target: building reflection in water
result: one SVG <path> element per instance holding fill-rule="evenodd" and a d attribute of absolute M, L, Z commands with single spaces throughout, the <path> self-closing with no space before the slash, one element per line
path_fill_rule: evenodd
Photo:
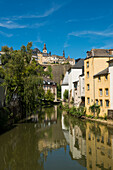
<path fill-rule="evenodd" d="M 45 165 L 49 165 L 51 168 L 51 159 L 55 159 L 54 157 L 56 153 L 56 158 L 54 167 L 58 170 L 57 166 L 60 156 L 61 165 L 68 168 L 68 164 L 70 163 L 69 167 L 73 167 L 73 169 L 79 166 L 84 169 L 85 166 L 88 170 L 92 169 L 94 170 L 109 169 L 113 170 L 113 128 L 108 127 L 101 124 L 90 122 L 80 120 L 75 118 L 61 115 L 60 109 L 56 106 L 51 108 L 45 108 L 42 113 L 37 115 L 33 115 L 30 120 L 24 122 L 17 125 L 16 127 L 0 136 L 0 169 L 2 170 L 8 169 L 15 170 L 19 170 L 21 169 L 26 170 L 38 169 L 43 170 L 45 167 Z M 50 159 L 50 165 L 48 162 Z"/>
<path fill-rule="evenodd" d="M 92 122 L 86 122 L 80 123 L 83 121 L 76 119 L 78 120 L 74 121 L 74 124 L 72 123 L 73 121 L 69 120 L 70 123 L 68 129 L 67 128 L 65 125 L 65 116 L 62 116 L 62 129 L 65 137 L 70 147 L 70 154 L 72 158 L 73 159 L 78 161 L 82 166 L 87 167 L 88 170 L 93 169 L 93 170 L 100 169 L 113 169 L 113 128 L 111 128 L 111 129 L 104 125 Z M 68 136 L 68 140 L 67 138 Z"/>
<path fill-rule="evenodd" d="M 71 120 L 70 122 L 68 130 L 67 131 L 67 127 L 65 125 L 65 118 L 62 114 L 62 128 L 64 133 L 64 137 L 65 136 L 70 147 L 70 155 L 73 160 L 77 160 L 82 166 L 86 167 L 86 141 L 84 133 L 79 126 L 75 124 L 76 125 L 71 124 Z M 68 140 L 67 138 L 68 136 Z"/>
<path fill-rule="evenodd" d="M 110 129 L 103 125 L 95 123 L 87 123 L 86 134 L 87 152 L 87 168 L 90 169 L 113 169 L 113 129 Z"/>

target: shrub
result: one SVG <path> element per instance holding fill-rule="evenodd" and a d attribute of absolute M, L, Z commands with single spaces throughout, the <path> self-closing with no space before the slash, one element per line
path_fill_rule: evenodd
<path fill-rule="evenodd" d="M 68 90 L 65 90 L 63 96 L 64 100 L 68 99 Z"/>
<path fill-rule="evenodd" d="M 97 113 L 97 117 L 99 117 L 100 109 L 100 105 L 93 104 L 93 105 L 89 107 L 89 109 L 94 115 L 95 117 L 95 113 Z"/>
<path fill-rule="evenodd" d="M 104 120 L 107 120 L 107 116 L 105 112 L 104 116 Z"/>

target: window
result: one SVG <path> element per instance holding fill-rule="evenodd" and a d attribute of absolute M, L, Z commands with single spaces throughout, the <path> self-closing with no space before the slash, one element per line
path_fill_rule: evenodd
<path fill-rule="evenodd" d="M 74 85 L 75 90 L 77 90 L 77 82 L 75 82 Z"/>
<path fill-rule="evenodd" d="M 90 104 L 90 98 L 88 96 L 87 101 L 87 103 Z"/>
<path fill-rule="evenodd" d="M 87 89 L 89 92 L 90 89 L 89 84 L 87 84 Z"/>
<path fill-rule="evenodd" d="M 108 96 L 108 88 L 106 88 L 105 91 L 105 95 Z"/>
<path fill-rule="evenodd" d="M 104 143 L 104 136 L 102 136 L 101 143 Z"/>
<path fill-rule="evenodd" d="M 87 78 L 89 78 L 89 72 L 87 72 Z"/>
<path fill-rule="evenodd" d="M 96 99 L 96 105 L 98 105 L 98 99 Z"/>
<path fill-rule="evenodd" d="M 87 62 L 87 69 L 89 66 L 89 62 Z"/>
<path fill-rule="evenodd" d="M 100 106 L 103 106 L 103 102 L 104 101 L 100 100 Z"/>
<path fill-rule="evenodd" d="M 101 97 L 102 95 L 102 89 L 99 89 L 99 93 Z"/>
<path fill-rule="evenodd" d="M 108 75 L 106 75 L 105 78 L 105 80 L 108 80 Z"/>
<path fill-rule="evenodd" d="M 101 81 L 101 77 L 99 75 L 98 80 Z"/>
<path fill-rule="evenodd" d="M 109 100 L 106 100 L 106 107 L 109 107 Z"/>

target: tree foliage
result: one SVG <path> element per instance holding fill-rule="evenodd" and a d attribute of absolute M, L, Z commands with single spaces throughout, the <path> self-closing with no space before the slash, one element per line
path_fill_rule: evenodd
<path fill-rule="evenodd" d="M 89 109 L 94 115 L 94 117 L 96 112 L 97 114 L 97 118 L 99 116 L 100 110 L 100 105 L 93 104 L 93 105 L 89 107 Z"/>
<path fill-rule="evenodd" d="M 68 90 L 65 90 L 63 96 L 64 100 L 68 99 Z"/>
<path fill-rule="evenodd" d="M 48 92 L 45 94 L 45 98 L 47 101 L 51 101 L 51 103 L 54 99 L 54 95 L 52 94 L 50 89 L 46 91 Z"/>
<path fill-rule="evenodd" d="M 48 73 L 51 79 L 53 79 L 52 68 L 50 64 L 48 67 Z"/>
<path fill-rule="evenodd" d="M 2 63 L 4 67 L 0 68 L 0 76 L 5 79 L 3 85 L 5 90 L 5 94 L 6 104 L 9 105 L 12 101 L 17 100 L 18 100 L 19 104 L 22 109 L 22 113 L 24 111 L 31 112 L 39 105 L 41 104 L 42 100 L 43 98 L 44 100 L 43 80 L 42 77 L 46 74 L 48 73 L 44 72 L 43 67 L 39 65 L 34 61 L 31 60 L 32 55 L 32 51 L 31 46 L 32 48 L 32 43 L 30 42 L 25 46 L 23 45 L 20 50 L 13 50 L 12 48 L 8 48 L 7 46 L 2 47 L 2 51 L 6 52 L 1 56 Z"/>

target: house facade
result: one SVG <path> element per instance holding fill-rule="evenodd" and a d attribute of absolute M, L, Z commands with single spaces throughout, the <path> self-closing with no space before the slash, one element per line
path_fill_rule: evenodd
<path fill-rule="evenodd" d="M 96 101 L 94 100 L 98 97 L 94 95 L 96 95 L 99 93 L 94 91 L 98 91 L 97 89 L 101 88 L 98 83 L 98 78 L 95 78 L 99 75 L 96 76 L 94 76 L 103 70 L 105 70 L 108 66 L 107 60 L 108 61 L 113 58 L 113 57 L 110 53 L 110 50 L 104 49 L 92 49 L 92 50 L 87 52 L 87 56 L 85 60 L 84 61 L 84 66 L 85 82 L 85 100 L 86 114 L 91 114 L 89 110 L 89 107 L 95 103 Z M 95 85 L 96 81 L 97 83 L 96 88 Z M 107 86 L 107 79 L 106 81 L 106 86 Z M 104 81 L 102 78 L 102 82 Z M 101 100 L 100 97 L 99 100 Z M 106 87 L 103 88 L 108 88 Z M 109 76 L 108 77 L 109 79 Z M 98 86 L 100 87 L 97 87 Z M 109 88 L 109 85 L 108 87 Z"/>
<path fill-rule="evenodd" d="M 110 107 L 110 78 L 109 69 L 107 66 L 107 68 L 103 70 L 95 75 L 94 76 L 94 96 L 96 105 L 100 105 L 100 112 L 99 116 L 104 116 L 108 115 L 108 110 Z"/>
<path fill-rule="evenodd" d="M 84 66 L 84 59 L 80 59 L 77 63 L 68 70 L 68 75 L 69 89 L 69 101 L 73 101 L 71 100 L 74 99 L 75 94 L 74 90 L 75 92 L 74 83 L 75 82 L 79 81 L 79 76 L 82 75 Z"/>
<path fill-rule="evenodd" d="M 46 94 L 49 89 L 54 96 L 54 100 L 56 103 L 57 99 L 57 83 L 56 83 L 50 79 L 46 77 L 43 77 L 43 88 Z"/>
<path fill-rule="evenodd" d="M 78 62 L 67 71 L 64 77 L 63 82 L 61 86 L 61 97 L 63 100 L 63 95 L 65 90 L 68 90 L 69 103 L 70 102 L 74 99 L 75 99 L 78 94 L 78 93 L 76 94 L 75 91 L 75 82 L 81 81 L 80 82 L 80 86 L 79 90 L 80 94 L 79 95 L 81 95 L 82 93 L 83 87 L 81 86 L 85 86 L 81 84 L 84 82 L 81 80 L 85 78 L 83 78 L 82 74 L 83 76 L 84 64 L 84 59 L 79 59 Z M 77 98 L 77 100 L 79 100 L 78 97 L 79 98 L 78 96 Z M 80 76 L 81 74 L 81 77 L 78 76 Z M 82 91 L 81 89 L 82 87 Z"/>
<path fill-rule="evenodd" d="M 64 77 L 61 87 L 61 98 L 63 101 L 63 95 L 65 91 L 65 90 L 69 90 L 68 76 L 68 71 L 67 71 Z"/>
<path fill-rule="evenodd" d="M 74 105 L 77 107 L 81 106 L 85 106 L 85 79 L 84 74 L 79 76 L 79 80 L 74 82 Z"/>

